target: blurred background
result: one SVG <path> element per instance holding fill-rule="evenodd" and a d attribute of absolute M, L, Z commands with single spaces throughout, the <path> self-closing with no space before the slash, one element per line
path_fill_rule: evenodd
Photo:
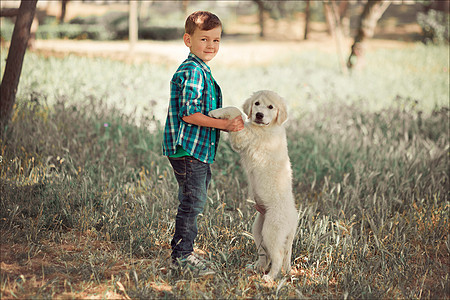
<path fill-rule="evenodd" d="M 358 0 L 328 1 L 271 1 L 259 0 L 205 1 L 189 0 L 167 1 L 91 0 L 40 0 L 37 5 L 37 9 L 32 29 L 35 40 L 30 43 L 38 49 L 58 50 L 57 45 L 38 41 L 60 39 L 66 40 L 119 41 L 138 39 L 143 41 L 156 40 L 161 41 L 180 40 L 184 32 L 184 22 L 187 15 L 196 10 L 209 10 L 215 12 L 224 23 L 224 39 L 236 41 L 251 41 L 260 40 L 286 42 L 284 41 L 326 40 L 339 34 L 344 44 L 347 38 L 354 38 L 360 26 L 360 20 L 368 1 Z M 448 41 L 448 19 L 449 1 L 423 0 L 419 1 L 399 0 L 397 1 L 370 1 L 374 2 L 388 2 L 380 8 L 380 16 L 375 16 L 374 38 L 379 39 L 411 42 L 415 41 L 434 42 Z M 11 38 L 15 17 L 6 15 L 1 20 L 1 44 L 7 43 Z M 3 0 L 0 5 L 3 11 L 20 6 L 20 0 Z"/>
<path fill-rule="evenodd" d="M 410 97 L 407 90 L 416 95 L 430 109 L 448 102 L 447 84 L 441 82 L 416 85 L 402 71 L 411 71 L 410 65 L 424 60 L 430 69 L 436 68 L 427 57 L 431 55 L 443 65 L 438 74 L 448 73 L 448 59 L 442 56 L 443 48 L 435 56 L 431 46 L 447 47 L 449 40 L 449 1 L 424 0 L 420 1 L 346 1 L 267 1 L 263 0 L 207 1 L 188 0 L 166 1 L 39 0 L 31 31 L 29 50 L 40 56 L 63 58 L 73 54 L 79 57 L 100 57 L 132 63 L 149 63 L 158 70 L 153 72 L 154 77 L 149 80 L 147 69 L 133 75 L 142 78 L 143 84 L 128 84 L 125 89 L 113 90 L 119 84 L 109 84 L 107 103 L 120 103 L 130 111 L 153 104 L 154 115 L 164 119 L 170 78 L 179 63 L 186 58 L 188 51 L 182 40 L 186 16 L 197 10 L 208 10 L 217 14 L 223 22 L 223 39 L 220 52 L 211 63 L 215 74 L 223 89 L 225 104 L 238 105 L 253 91 L 264 88 L 277 90 L 289 100 L 292 107 L 299 106 L 309 109 L 337 98 L 352 103 L 368 96 L 370 105 L 379 108 L 399 95 L 403 98 Z M 72 80 L 74 86 L 87 87 L 93 82 L 77 84 L 80 63 L 64 62 L 76 66 L 60 75 L 55 65 L 41 74 L 39 79 L 33 79 L 50 101 L 61 95 L 57 88 Z M 17 8 L 21 1 L 2 0 L 1 32 L 2 57 L 6 56 L 6 50 L 11 39 Z M 356 78 L 340 77 L 356 69 L 373 71 L 359 83 Z M 23 78 L 17 96 L 26 97 L 33 85 Z M 383 50 L 406 49 L 417 48 L 408 55 Z M 98 80 L 98 87 L 90 89 L 103 90 L 104 80 Z M 385 73 L 393 78 L 381 84 Z M 26 64 L 32 73 L 36 68 L 31 64 Z M 117 78 L 121 86 L 127 80 Z M 82 92 L 80 98 L 90 97 Z M 419 91 L 411 92 L 411 85 Z M 246 85 L 239 84 L 244 77 Z M 336 96 L 342 90 L 347 94 Z M 431 77 L 422 72 L 427 80 Z M 127 76 L 122 72 L 118 77 Z M 53 78 L 47 80 L 47 74 Z"/>

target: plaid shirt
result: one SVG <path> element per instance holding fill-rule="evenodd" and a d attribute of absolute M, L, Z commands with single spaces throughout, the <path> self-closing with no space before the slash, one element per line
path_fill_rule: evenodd
<path fill-rule="evenodd" d="M 219 130 L 214 128 L 199 126 L 187 123 L 182 120 L 183 117 L 199 112 L 205 115 L 211 110 L 222 107 L 222 94 L 219 86 L 212 76 L 210 68 L 198 57 L 190 53 L 187 59 L 179 66 L 172 79 L 170 85 L 171 94 L 167 117 L 164 131 L 163 148 L 163 155 L 168 156 L 175 154 L 178 145 L 182 147 L 185 151 L 195 158 L 205 163 L 212 163 L 214 160 L 219 140 Z"/>

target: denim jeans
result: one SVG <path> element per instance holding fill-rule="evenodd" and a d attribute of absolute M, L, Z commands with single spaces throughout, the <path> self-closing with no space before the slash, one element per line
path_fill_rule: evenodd
<path fill-rule="evenodd" d="M 211 174 L 210 165 L 202 162 L 190 156 L 176 158 L 168 158 L 172 166 L 179 186 L 178 197 L 179 203 L 175 225 L 175 232 L 171 243 L 173 260 L 187 256 L 193 252 L 193 244 L 198 232 L 197 225 L 197 216 L 202 213 L 207 199 L 207 191 L 211 178 Z"/>

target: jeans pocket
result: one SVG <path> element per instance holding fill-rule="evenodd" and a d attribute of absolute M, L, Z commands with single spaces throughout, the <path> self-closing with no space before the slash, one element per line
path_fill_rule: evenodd
<path fill-rule="evenodd" d="M 172 166 L 176 180 L 177 180 L 179 188 L 179 192 L 183 194 L 184 195 L 188 195 L 189 193 L 188 182 L 187 183 L 188 173 L 188 158 L 190 157 L 184 156 L 186 157 L 173 158 L 169 158 L 169 160 Z"/>
<path fill-rule="evenodd" d="M 179 176 L 185 177 L 186 175 L 187 170 L 186 165 L 186 158 L 188 157 L 180 157 L 178 158 L 169 158 L 169 161 L 172 166 L 173 169 L 176 177 L 177 177 L 177 181 Z"/>

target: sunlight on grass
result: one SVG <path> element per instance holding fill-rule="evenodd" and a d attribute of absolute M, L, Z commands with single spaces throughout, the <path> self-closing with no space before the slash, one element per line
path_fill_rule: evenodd
<path fill-rule="evenodd" d="M 271 62 L 242 67 L 217 64 L 213 67 L 214 76 L 220 84 L 224 95 L 224 104 L 240 106 L 254 91 L 265 89 L 275 90 L 287 100 L 291 109 L 294 114 L 314 112 L 321 105 L 326 105 L 331 102 L 362 105 L 369 110 L 377 110 L 392 106 L 398 97 L 417 104 L 418 109 L 430 112 L 437 107 L 448 105 L 449 90 L 448 77 L 449 67 L 448 46 L 426 46 L 419 43 L 413 46 L 401 49 L 378 50 L 367 53 L 365 68 L 348 76 L 340 74 L 335 57 L 325 52 L 308 50 L 283 56 Z M 89 58 L 70 55 L 63 59 L 51 57 L 43 58 L 32 53 L 27 53 L 17 99 L 28 100 L 38 95 L 40 101 L 52 105 L 60 99 L 72 103 L 84 103 L 93 99 L 116 105 L 128 113 L 147 116 L 151 115 L 163 122 L 166 114 L 170 79 L 177 66 L 176 64 L 130 64 L 98 58 Z M 1 52 L 2 69 L 3 71 L 6 51 Z"/>

